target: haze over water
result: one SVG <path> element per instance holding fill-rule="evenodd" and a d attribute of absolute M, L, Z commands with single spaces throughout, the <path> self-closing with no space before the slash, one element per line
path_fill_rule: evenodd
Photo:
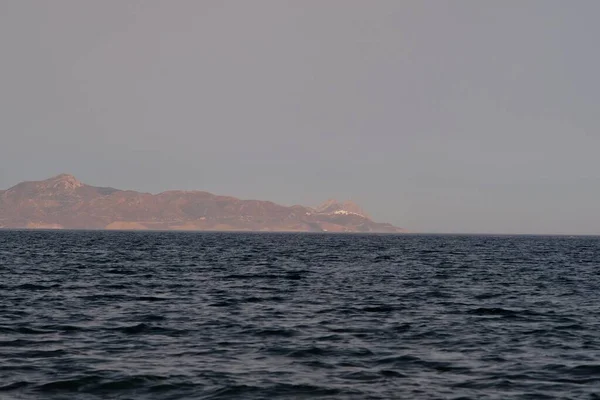
<path fill-rule="evenodd" d="M 94 232 L 0 231 L 0 399 L 284 399 L 299 398 L 358 399 L 421 398 L 502 399 L 596 398 L 600 397 L 600 277 L 600 237 L 443 236 L 120 232 Z"/>

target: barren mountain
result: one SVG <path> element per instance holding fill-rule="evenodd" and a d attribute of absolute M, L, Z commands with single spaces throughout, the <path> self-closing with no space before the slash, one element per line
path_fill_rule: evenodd
<path fill-rule="evenodd" d="M 247 231 L 372 232 L 397 233 L 404 231 L 390 224 L 373 222 L 359 206 L 351 202 L 339 202 L 331 200 L 316 208 L 297 206 L 286 207 L 269 201 L 245 200 L 198 191 L 167 191 L 155 195 L 146 193 L 102 187 L 96 187 L 84 184 L 71 175 L 63 174 L 43 181 L 23 182 L 7 190 L 0 191 L 0 228 L 65 229 L 139 229 L 162 230 L 214 230 Z"/>

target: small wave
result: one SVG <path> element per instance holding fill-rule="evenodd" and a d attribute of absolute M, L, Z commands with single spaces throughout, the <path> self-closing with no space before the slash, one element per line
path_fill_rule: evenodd
<path fill-rule="evenodd" d="M 370 382 L 376 382 L 382 380 L 382 376 L 378 373 L 374 373 L 366 371 L 357 371 L 342 375 L 341 378 L 347 380 L 357 381 Z"/>
<path fill-rule="evenodd" d="M 56 350 L 34 350 L 22 352 L 11 354 L 7 354 L 5 355 L 21 359 L 39 358 L 43 358 L 60 357 L 66 355 L 67 353 L 65 350 L 60 349 Z"/>
<path fill-rule="evenodd" d="M 10 384 L 2 386 L 0 386 L 0 392 L 4 392 L 16 390 L 26 387 L 30 385 L 30 383 L 25 381 L 17 381 L 19 382 L 14 382 Z"/>
<path fill-rule="evenodd" d="M 430 291 L 429 291 L 425 294 L 425 298 L 430 299 L 447 299 L 452 297 L 452 296 L 449 292 L 440 290 L 439 289 L 435 289 Z"/>
<path fill-rule="evenodd" d="M 497 316 L 512 317 L 516 316 L 520 313 L 513 310 L 501 308 L 491 308 L 481 307 L 468 311 L 468 314 L 482 316 Z"/>
<path fill-rule="evenodd" d="M 378 313 L 381 312 L 385 313 L 394 311 L 395 307 L 387 305 L 377 305 L 375 306 L 367 306 L 362 308 L 361 311 L 368 312 Z"/>
<path fill-rule="evenodd" d="M 373 262 L 378 263 L 392 260 L 393 258 L 392 256 L 388 255 L 378 255 L 380 256 L 376 256 L 373 260 Z"/>
<path fill-rule="evenodd" d="M 396 371 L 384 369 L 379 372 L 382 376 L 392 378 L 406 378 L 409 376 Z"/>
<path fill-rule="evenodd" d="M 60 286 L 60 284 L 45 285 L 37 284 L 26 283 L 15 287 L 14 289 L 27 290 L 35 291 L 50 290 Z"/>
<path fill-rule="evenodd" d="M 297 358 L 301 358 L 317 356 L 323 356 L 327 355 L 331 353 L 331 351 L 322 348 L 316 347 L 309 347 L 309 348 L 294 350 L 287 354 L 290 357 Z"/>
<path fill-rule="evenodd" d="M 396 357 L 390 357 L 377 360 L 377 365 L 393 365 L 398 368 L 405 367 L 409 365 L 414 365 L 419 367 L 423 367 L 435 370 L 441 372 L 457 371 L 464 372 L 469 372 L 468 368 L 455 365 L 449 362 L 441 361 L 434 361 L 424 360 L 418 357 L 410 355 L 404 355 Z"/>
<path fill-rule="evenodd" d="M 250 296 L 252 297 L 247 297 L 240 300 L 239 301 L 240 304 L 249 303 L 261 303 L 276 302 L 280 302 L 285 301 L 285 298 L 284 298 L 280 296 L 270 296 L 266 297 Z"/>
<path fill-rule="evenodd" d="M 140 324 L 129 326 L 117 328 L 115 328 L 115 330 L 128 334 L 133 334 L 146 333 L 152 330 L 152 327 L 144 323 L 140 323 Z"/>
<path fill-rule="evenodd" d="M 200 387 L 200 385 L 196 384 L 179 382 L 177 383 L 160 383 L 151 385 L 147 388 L 148 392 L 157 393 L 167 392 L 172 391 L 176 391 L 180 392 L 183 390 L 192 390 L 196 393 Z M 180 396 L 179 396 L 176 398 L 185 398 Z M 174 396 L 169 398 L 175 398 Z"/>
<path fill-rule="evenodd" d="M 258 297 L 254 297 L 254 296 L 252 297 L 248 297 L 240 301 L 242 303 L 260 303 L 265 301 L 265 299 Z"/>
<path fill-rule="evenodd" d="M 44 334 L 53 333 L 53 331 L 42 329 L 26 327 L 20 326 L 22 327 L 12 327 L 0 326 L 0 332 L 3 333 L 11 333 L 30 334 L 34 335 L 39 334 L 39 335 Z"/>
<path fill-rule="evenodd" d="M 488 355 L 481 357 L 481 360 L 484 361 L 496 363 L 503 363 L 508 361 L 509 360 L 505 358 L 500 355 L 496 354 L 491 354 L 493 355 Z"/>
<path fill-rule="evenodd" d="M 104 377 L 96 375 L 90 375 L 71 379 L 54 381 L 39 385 L 35 389 L 40 392 L 85 392 L 97 394 L 105 394 L 115 392 L 120 392 L 136 389 L 144 389 L 149 391 L 158 392 L 175 388 L 180 389 L 185 386 L 191 386 L 183 382 L 176 384 L 165 384 L 164 382 L 173 378 L 153 375 L 145 375 L 129 376 L 118 379 L 108 379 Z"/>
<path fill-rule="evenodd" d="M 332 333 L 334 334 L 327 334 L 315 337 L 315 339 L 321 341 L 337 342 L 344 341 L 346 337 L 337 333 Z M 343 330 L 342 330 L 342 332 L 347 332 Z"/>
<path fill-rule="evenodd" d="M 161 301 L 167 301 L 171 299 L 153 296 L 138 296 L 140 297 L 135 297 L 131 300 L 146 301 L 152 302 Z"/>
<path fill-rule="evenodd" d="M 435 370 L 439 372 L 460 372 L 469 373 L 471 369 L 455 365 L 449 362 L 435 361 L 421 361 L 420 364 L 424 366 Z"/>
<path fill-rule="evenodd" d="M 559 325 L 552 328 L 556 330 L 567 331 L 581 331 L 586 329 L 587 328 L 583 325 L 578 323 L 573 323 L 575 324 L 563 325 Z"/>
<path fill-rule="evenodd" d="M 103 382 L 94 386 L 93 391 L 96 392 L 105 392 L 120 391 L 137 388 L 150 386 L 152 384 L 163 381 L 168 378 L 152 375 L 141 375 L 139 376 L 133 376 L 120 379 Z"/>
<path fill-rule="evenodd" d="M 23 347 L 31 345 L 39 344 L 39 342 L 30 340 L 19 339 L 16 339 L 12 340 L 0 341 L 0 347 Z"/>
<path fill-rule="evenodd" d="M 482 293 L 473 296 L 475 299 L 482 300 L 494 298 L 501 296 L 503 295 L 500 293 Z"/>
<path fill-rule="evenodd" d="M 85 331 L 88 329 L 82 327 L 71 325 L 45 325 L 39 328 L 50 331 L 59 332 L 63 332 L 68 333 Z"/>
<path fill-rule="evenodd" d="M 239 301 L 234 299 L 228 299 L 226 300 L 220 301 L 209 304 L 209 306 L 214 307 L 230 307 L 239 304 Z"/>
<path fill-rule="evenodd" d="M 204 397 L 206 399 L 226 399 L 235 398 L 244 398 L 241 396 L 247 396 L 254 393 L 258 392 L 262 390 L 261 388 L 255 386 L 243 385 L 230 385 L 216 390 Z"/>
<path fill-rule="evenodd" d="M 305 361 L 295 361 L 292 363 L 303 365 L 311 368 L 318 369 L 335 369 L 335 366 L 329 363 L 324 362 L 319 360 L 307 360 Z"/>
<path fill-rule="evenodd" d="M 81 391 L 85 387 L 97 384 L 101 382 L 103 378 L 99 376 L 86 376 L 78 378 L 64 380 L 60 380 L 54 381 L 39 385 L 36 388 L 37 391 L 44 392 L 70 392 Z"/>
<path fill-rule="evenodd" d="M 115 284 L 110 284 L 102 285 L 102 287 L 104 290 L 108 289 L 117 290 L 130 289 L 130 285 L 119 283 L 113 283 Z"/>
<path fill-rule="evenodd" d="M 145 323 L 140 323 L 135 325 L 121 327 L 112 329 L 129 335 L 144 334 L 160 334 L 170 336 L 176 335 L 177 336 L 189 333 L 185 330 L 149 325 Z"/>
<path fill-rule="evenodd" d="M 411 328 L 411 324 L 407 323 L 403 323 L 405 324 L 398 325 L 391 328 L 390 329 L 395 332 L 400 333 L 406 332 L 410 330 Z"/>
<path fill-rule="evenodd" d="M 150 321 L 148 322 L 157 321 L 163 321 L 167 319 L 166 317 L 161 315 L 156 315 L 151 314 L 141 317 L 146 321 Z"/>
<path fill-rule="evenodd" d="M 380 365 L 383 364 L 390 364 L 399 365 L 397 366 L 405 365 L 416 362 L 420 361 L 422 360 L 418 357 L 410 355 L 402 355 L 400 356 L 388 357 L 377 360 L 376 363 Z"/>
<path fill-rule="evenodd" d="M 110 300 L 114 301 L 119 300 L 127 300 L 128 296 L 124 294 L 116 293 L 104 293 L 100 294 L 88 295 L 81 296 L 78 298 L 85 300 L 95 301 L 106 300 Z"/>
<path fill-rule="evenodd" d="M 252 395 L 257 395 L 261 398 L 274 398 L 280 396 L 291 396 L 296 399 L 299 396 L 308 396 L 312 397 L 323 396 L 334 396 L 342 393 L 341 389 L 305 384 L 277 384 L 266 387 L 262 387 L 246 385 L 230 385 L 213 392 L 205 398 L 208 399 L 219 399 L 242 398 Z"/>
<path fill-rule="evenodd" d="M 108 274 L 127 275 L 132 275 L 137 273 L 137 271 L 132 270 L 128 269 L 114 268 L 110 269 L 108 269 L 104 271 L 104 272 Z"/>
<path fill-rule="evenodd" d="M 291 271 L 286 273 L 285 278 L 289 280 L 301 280 L 305 278 L 307 274 L 307 271 Z"/>
<path fill-rule="evenodd" d="M 459 382 L 452 384 L 452 388 L 461 388 L 475 390 L 481 390 L 493 388 L 493 389 L 504 388 L 511 388 L 515 386 L 514 382 L 510 380 L 503 377 L 502 378 L 498 377 L 498 378 L 472 379 Z"/>
<path fill-rule="evenodd" d="M 265 336 L 266 337 L 271 336 L 288 337 L 292 337 L 296 335 L 296 332 L 292 330 L 288 329 L 278 328 L 266 328 L 264 329 L 258 330 L 254 332 L 253 331 L 254 335 L 261 337 Z"/>
<path fill-rule="evenodd" d="M 226 279 L 245 279 L 249 280 L 256 279 L 281 279 L 282 277 L 283 276 L 272 274 L 231 274 L 224 277 Z"/>
<path fill-rule="evenodd" d="M 568 372 L 575 375 L 594 376 L 600 375 L 600 364 L 591 364 L 589 365 L 580 365 L 573 367 L 568 370 Z"/>

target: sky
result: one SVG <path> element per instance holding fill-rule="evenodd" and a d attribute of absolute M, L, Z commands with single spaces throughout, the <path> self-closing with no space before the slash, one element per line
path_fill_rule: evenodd
<path fill-rule="evenodd" d="M 356 201 L 378 221 L 390 222 L 415 232 L 600 234 L 600 101 L 599 2 L 595 0 L 470 0 L 371 0 L 237 0 L 102 0 L 1 0 L 0 7 L 0 186 L 3 190 L 23 180 L 39 180 L 67 172 L 86 183 L 155 193 L 171 189 L 202 190 L 249 199 L 266 199 L 287 205 L 316 205 L 329 198 Z"/>

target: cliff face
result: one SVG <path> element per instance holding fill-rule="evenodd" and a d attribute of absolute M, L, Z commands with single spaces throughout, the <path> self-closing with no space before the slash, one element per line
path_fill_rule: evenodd
<path fill-rule="evenodd" d="M 245 200 L 198 191 L 169 191 L 154 195 L 132 191 L 90 186 L 82 183 L 71 175 L 63 174 L 43 181 L 21 183 L 7 190 L 0 191 L 0 228 L 65 229 L 145 229 L 168 230 L 211 230 L 337 232 L 370 232 L 399 233 L 404 231 L 390 224 L 373 222 L 361 208 L 350 202 L 340 203 L 332 199 L 317 208 L 298 206 L 286 207 L 267 201 Z"/>

